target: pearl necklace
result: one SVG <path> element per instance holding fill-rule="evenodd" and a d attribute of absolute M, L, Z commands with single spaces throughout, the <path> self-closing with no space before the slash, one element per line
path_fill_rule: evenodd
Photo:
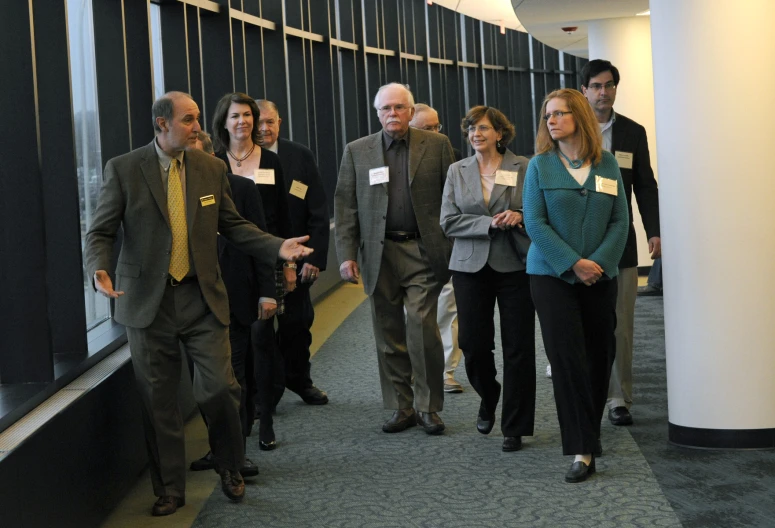
<path fill-rule="evenodd" d="M 245 156 L 239 158 L 233 154 L 230 150 L 227 149 L 228 154 L 235 160 L 237 166 L 241 168 L 241 162 L 247 159 L 253 152 L 255 148 L 255 143 L 253 143 L 252 146 Z"/>

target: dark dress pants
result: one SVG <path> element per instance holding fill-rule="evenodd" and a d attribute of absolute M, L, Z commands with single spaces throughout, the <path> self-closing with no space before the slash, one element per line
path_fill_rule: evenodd
<path fill-rule="evenodd" d="M 486 409 L 491 412 L 495 410 L 500 394 L 500 384 L 496 381 L 495 348 L 494 308 L 497 300 L 499 310 L 502 349 L 504 366 L 501 429 L 504 436 L 532 436 L 534 428 L 536 383 L 535 362 L 535 312 L 531 297 L 528 277 L 524 271 L 501 273 L 486 265 L 477 273 L 453 272 L 453 283 L 458 307 L 459 343 L 464 355 L 466 371 L 470 382 L 481 398 Z"/>
<path fill-rule="evenodd" d="M 538 315 L 547 356 L 551 365 L 553 386 L 561 433 L 564 455 L 589 454 L 595 450 L 600 436 L 601 422 L 607 397 L 610 374 L 616 351 L 615 335 L 616 321 L 617 280 L 602 280 L 589 287 L 582 283 L 570 284 L 561 279 L 549 276 L 531 275 L 530 280 L 532 295 Z"/>
<path fill-rule="evenodd" d="M 278 351 L 275 338 L 274 317 L 266 320 L 257 320 L 251 327 L 251 342 L 255 363 L 255 376 L 256 384 L 255 403 L 261 416 L 260 428 L 272 427 L 273 423 L 272 414 L 284 391 L 284 366 L 282 358 Z"/>
<path fill-rule="evenodd" d="M 216 467 L 238 472 L 244 462 L 244 448 L 239 413 L 240 387 L 235 378 L 232 366 L 227 327 L 221 324 L 212 313 L 203 298 L 198 283 L 193 282 L 174 287 L 167 285 L 156 317 L 147 328 L 126 328 L 136 381 L 143 405 L 144 426 L 153 488 L 156 496 L 184 496 L 186 471 L 183 423 L 177 398 L 182 368 L 181 344 L 194 364 L 193 394 L 198 405 L 207 418 L 209 439 Z"/>
<path fill-rule="evenodd" d="M 314 319 L 314 311 L 310 296 L 310 283 L 302 284 L 299 277 L 296 289 L 292 292 L 286 293 L 284 299 L 285 308 L 284 313 L 278 316 L 277 340 L 280 353 L 284 359 L 285 371 L 285 385 L 290 391 L 299 392 L 313 385 L 310 373 L 310 348 L 312 341 L 311 329 Z"/>

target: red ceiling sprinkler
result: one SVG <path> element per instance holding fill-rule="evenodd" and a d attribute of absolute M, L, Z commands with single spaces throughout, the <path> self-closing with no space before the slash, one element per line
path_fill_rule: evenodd
<path fill-rule="evenodd" d="M 574 26 L 571 26 L 567 27 L 563 27 L 560 29 L 570 35 L 578 29 L 578 27 Z"/>

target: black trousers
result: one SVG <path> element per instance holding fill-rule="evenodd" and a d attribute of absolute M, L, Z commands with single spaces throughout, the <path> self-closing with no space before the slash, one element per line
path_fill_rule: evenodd
<path fill-rule="evenodd" d="M 504 436 L 532 436 L 534 428 L 536 383 L 535 362 L 535 312 L 530 293 L 529 279 L 524 271 L 501 273 L 486 265 L 477 273 L 453 272 L 453 283 L 458 307 L 459 343 L 464 355 L 466 371 L 470 382 L 481 398 L 485 408 L 492 412 L 497 407 L 501 386 L 496 380 L 496 370 L 493 351 L 495 347 L 494 309 L 496 300 L 499 308 L 502 350 L 504 363 L 501 429 Z"/>
<path fill-rule="evenodd" d="M 284 380 L 284 364 L 278 350 L 275 338 L 274 317 L 266 320 L 257 320 L 251 327 L 251 344 L 253 351 L 255 363 L 255 373 L 256 385 L 255 402 L 260 414 L 261 420 L 260 424 L 261 428 L 271 427 L 273 423 L 272 414 L 285 389 Z"/>
<path fill-rule="evenodd" d="M 310 348 L 312 341 L 311 329 L 314 319 L 314 311 L 310 295 L 310 283 L 301 284 L 300 279 L 294 292 L 286 293 L 284 298 L 285 308 L 284 313 L 278 317 L 277 343 L 284 361 L 285 371 L 285 385 L 290 391 L 298 392 L 312 386 L 310 371 Z"/>
<path fill-rule="evenodd" d="M 617 286 L 617 280 L 603 280 L 589 287 L 581 283 L 571 284 L 555 277 L 534 275 L 530 279 L 531 291 L 540 322 L 546 353 L 552 368 L 552 380 L 561 433 L 564 455 L 589 454 L 595 450 L 600 434 L 601 422 L 607 397 L 609 378 L 616 351 L 615 341 Z"/>

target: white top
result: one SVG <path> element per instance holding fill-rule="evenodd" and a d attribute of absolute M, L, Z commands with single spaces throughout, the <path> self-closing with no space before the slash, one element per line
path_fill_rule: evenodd
<path fill-rule="evenodd" d="M 591 165 L 589 166 L 583 167 L 576 169 L 571 168 L 567 167 L 569 173 L 579 184 L 583 186 L 589 175 L 591 171 Z"/>
<path fill-rule="evenodd" d="M 496 175 L 497 174 L 493 173 L 488 175 L 480 174 L 482 189 L 485 205 L 489 207 L 489 202 L 492 191 L 495 183 Z"/>

